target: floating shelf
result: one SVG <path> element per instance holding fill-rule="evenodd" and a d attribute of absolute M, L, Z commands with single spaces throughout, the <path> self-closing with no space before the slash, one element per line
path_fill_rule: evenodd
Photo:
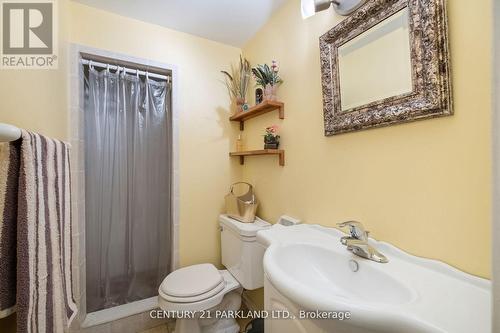
<path fill-rule="evenodd" d="M 262 150 L 245 151 L 237 152 L 232 152 L 231 151 L 230 156 L 239 156 L 240 160 L 240 164 L 243 165 L 245 156 L 269 155 L 278 155 L 279 157 L 279 165 L 284 167 L 285 163 L 285 151 L 280 149 L 264 149 Z"/>
<path fill-rule="evenodd" d="M 279 118 L 284 120 L 284 103 L 276 101 L 265 100 L 259 104 L 250 108 L 249 111 L 239 112 L 229 118 L 232 121 L 238 121 L 240 124 L 240 130 L 244 130 L 244 122 L 247 120 L 258 116 L 275 110 L 279 110 Z"/>

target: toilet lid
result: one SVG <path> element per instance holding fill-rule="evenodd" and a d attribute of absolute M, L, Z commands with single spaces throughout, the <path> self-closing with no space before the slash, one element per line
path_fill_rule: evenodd
<path fill-rule="evenodd" d="M 177 270 L 171 273 L 165 278 L 160 287 L 161 291 L 167 295 L 178 297 L 190 297 L 206 293 L 221 285 L 223 278 L 219 271 L 211 264 L 201 264 L 185 267 Z"/>

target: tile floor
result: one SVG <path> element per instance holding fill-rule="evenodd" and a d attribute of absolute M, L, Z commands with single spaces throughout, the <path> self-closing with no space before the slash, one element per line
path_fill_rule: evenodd
<path fill-rule="evenodd" d="M 173 327 L 168 327 L 171 325 L 165 324 L 159 326 L 140 332 L 143 333 L 172 333 L 174 332 Z"/>
<path fill-rule="evenodd" d="M 156 326 L 147 330 L 142 331 L 139 333 L 175 333 L 174 331 L 175 325 L 175 321 L 170 321 L 170 322 Z M 248 318 L 246 319 L 238 319 L 237 321 L 240 326 L 240 332 L 244 332 L 244 329 L 247 324 L 247 323 L 251 321 L 252 320 Z M 246 311 L 248 311 L 248 309 L 244 303 L 243 303 L 241 307 L 241 310 Z"/>
<path fill-rule="evenodd" d="M 175 333 L 174 331 L 175 325 L 175 321 L 157 326 L 141 332 L 139 333 Z M 238 321 L 237 319 L 239 326 L 240 324 L 240 332 L 243 332 L 246 325 L 250 320 L 251 319 L 239 319 Z"/>

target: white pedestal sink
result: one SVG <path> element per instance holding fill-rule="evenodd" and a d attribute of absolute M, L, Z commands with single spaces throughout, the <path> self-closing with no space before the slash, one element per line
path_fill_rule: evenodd
<path fill-rule="evenodd" d="M 321 332 L 349 333 L 380 332 L 388 333 L 437 332 L 462 333 L 491 333 L 491 294 L 489 281 L 467 274 L 441 262 L 412 256 L 386 243 L 370 240 L 371 244 L 390 259 L 388 263 L 377 263 L 354 255 L 340 244 L 340 237 L 345 235 L 338 230 L 314 225 L 301 225 L 290 227 L 276 225 L 269 229 L 258 233 L 258 241 L 268 248 L 264 257 L 265 283 L 265 305 L 267 310 L 286 310 L 293 314 L 292 319 L 266 319 L 266 333 Z M 299 318 L 314 310 L 325 311 L 324 316 L 340 311 L 350 312 L 350 319 L 339 320 L 331 319 Z"/>

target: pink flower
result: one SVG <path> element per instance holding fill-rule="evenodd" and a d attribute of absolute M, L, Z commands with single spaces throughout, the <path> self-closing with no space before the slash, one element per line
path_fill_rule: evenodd
<path fill-rule="evenodd" d="M 272 64 L 271 67 L 273 71 L 274 72 L 278 72 L 279 70 L 279 65 L 277 61 L 276 60 L 272 60 Z"/>
<path fill-rule="evenodd" d="M 266 128 L 266 132 L 271 134 L 275 134 L 277 133 L 279 128 L 278 125 L 273 125 L 271 126 L 270 126 Z"/>
<path fill-rule="evenodd" d="M 273 60 L 271 64 L 271 69 L 272 67 L 273 72 L 277 73 L 280 69 L 280 67 L 277 61 L 275 60 Z"/>

